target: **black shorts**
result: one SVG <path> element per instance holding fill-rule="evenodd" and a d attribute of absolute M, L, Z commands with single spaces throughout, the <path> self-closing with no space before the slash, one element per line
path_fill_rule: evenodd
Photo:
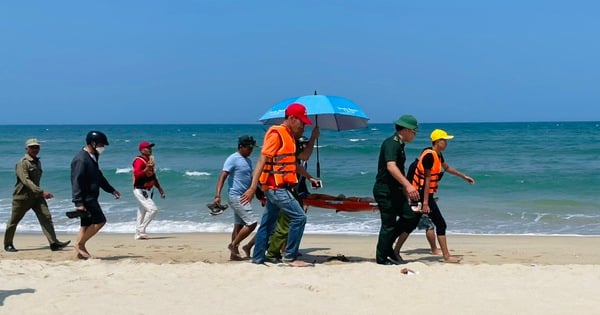
<path fill-rule="evenodd" d="M 106 218 L 97 200 L 87 200 L 83 203 L 85 208 L 90 214 L 90 216 L 85 218 L 81 216 L 81 221 L 80 225 L 83 227 L 89 226 L 93 224 L 100 224 L 106 222 Z"/>

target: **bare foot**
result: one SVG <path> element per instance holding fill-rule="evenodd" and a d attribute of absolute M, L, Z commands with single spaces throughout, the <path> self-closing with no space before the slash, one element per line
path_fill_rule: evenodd
<path fill-rule="evenodd" d="M 76 251 L 75 255 L 73 256 L 73 260 L 86 260 L 89 258 L 85 257 Z"/>
<path fill-rule="evenodd" d="M 462 259 L 462 257 L 456 256 L 448 256 L 450 257 L 445 257 L 444 260 L 445 263 L 460 263 L 460 262 Z"/>
<path fill-rule="evenodd" d="M 251 256 L 251 245 L 250 247 L 247 243 L 247 245 L 242 246 L 242 250 L 243 250 L 246 256 L 246 257 L 250 258 Z"/>
<path fill-rule="evenodd" d="M 315 264 L 305 262 L 300 260 L 295 260 L 286 264 L 291 267 L 313 267 L 314 265 Z"/>
<path fill-rule="evenodd" d="M 443 256 L 443 253 L 441 249 L 440 248 L 436 248 L 436 249 L 431 250 L 431 254 L 438 256 Z"/>
<path fill-rule="evenodd" d="M 85 245 L 77 244 L 74 247 L 78 255 L 79 255 L 86 259 L 91 258 L 91 254 L 89 253 L 85 247 Z"/>
<path fill-rule="evenodd" d="M 234 246 L 233 244 L 229 244 L 228 247 L 228 248 L 230 251 L 232 255 L 240 256 L 240 252 L 239 251 L 238 246 Z"/>

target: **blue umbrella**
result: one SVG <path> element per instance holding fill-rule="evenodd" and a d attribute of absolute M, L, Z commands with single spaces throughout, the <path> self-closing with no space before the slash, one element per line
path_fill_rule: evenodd
<path fill-rule="evenodd" d="M 285 110 L 291 103 L 299 103 L 305 106 L 309 117 L 313 123 L 321 129 L 335 130 L 339 131 L 346 130 L 361 129 L 367 127 L 367 122 L 369 119 L 362 109 L 352 101 L 342 97 L 336 96 L 316 95 L 310 95 L 286 99 L 272 106 L 259 120 L 266 125 L 274 125 L 282 123 L 285 117 Z"/>
<path fill-rule="evenodd" d="M 348 99 L 337 96 L 317 95 L 316 90 L 314 95 L 308 95 L 286 99 L 272 106 L 259 120 L 266 125 L 274 125 L 282 123 L 285 117 L 285 110 L 291 103 L 300 103 L 306 107 L 307 113 L 313 124 L 321 129 L 336 130 L 338 131 L 360 129 L 367 127 L 368 116 L 355 103 Z M 317 177 L 320 177 L 319 147 L 317 138 Z"/>

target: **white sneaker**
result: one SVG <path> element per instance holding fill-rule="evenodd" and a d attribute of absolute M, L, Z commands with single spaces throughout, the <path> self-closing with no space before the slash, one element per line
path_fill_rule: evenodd
<path fill-rule="evenodd" d="M 134 239 L 137 240 L 145 240 L 149 239 L 148 235 L 144 233 L 137 233 L 139 234 L 135 234 Z"/>

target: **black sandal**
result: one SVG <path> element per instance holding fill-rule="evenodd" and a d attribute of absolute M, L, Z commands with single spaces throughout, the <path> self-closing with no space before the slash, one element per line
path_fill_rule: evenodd
<path fill-rule="evenodd" d="M 206 205 L 210 210 L 210 214 L 213 215 L 218 215 L 223 213 L 225 209 L 229 208 L 227 204 L 223 205 L 219 205 L 219 204 L 213 202 Z"/>
<path fill-rule="evenodd" d="M 329 257 L 326 261 L 338 260 L 342 262 L 350 262 L 350 260 L 343 255 L 342 254 L 338 254 L 338 255 L 333 257 Z"/>

